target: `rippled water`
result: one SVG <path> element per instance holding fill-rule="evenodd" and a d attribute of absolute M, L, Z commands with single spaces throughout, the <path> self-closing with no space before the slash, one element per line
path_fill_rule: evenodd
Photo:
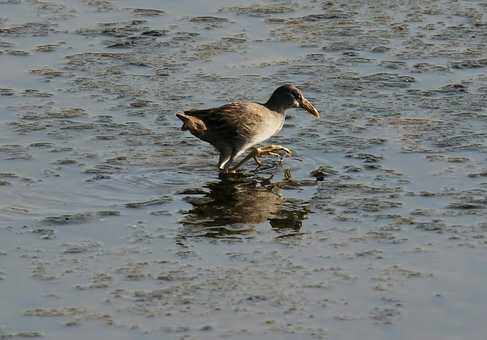
<path fill-rule="evenodd" d="M 0 0 L 0 311 L 0 338 L 9 338 L 200 339 L 485 339 L 487 202 L 486 162 L 487 42 L 486 3 L 477 0 L 353 1 L 128 1 L 88 0 L 74 1 Z M 241 175 L 219 180 L 216 168 L 217 154 L 207 145 L 181 130 L 176 111 L 215 106 L 234 100 L 265 101 L 277 85 L 296 83 L 323 114 L 319 121 L 298 110 L 291 111 L 282 132 L 271 141 L 292 148 L 294 155 L 281 161 L 266 157 L 263 168 L 255 170 L 250 162 Z"/>

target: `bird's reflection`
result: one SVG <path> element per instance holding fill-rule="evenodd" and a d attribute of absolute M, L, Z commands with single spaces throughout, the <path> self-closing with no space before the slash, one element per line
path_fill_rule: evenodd
<path fill-rule="evenodd" d="M 235 237 L 249 236 L 256 232 L 255 226 L 267 221 L 276 232 L 298 232 L 302 226 L 302 222 L 308 214 L 308 207 L 304 201 L 286 198 L 279 192 L 278 185 L 272 184 L 268 181 L 244 176 L 232 176 L 224 178 L 217 182 L 210 182 L 205 187 L 205 193 L 187 195 L 183 199 L 192 205 L 191 209 L 185 212 L 181 222 L 184 227 L 182 231 L 184 236 Z"/>

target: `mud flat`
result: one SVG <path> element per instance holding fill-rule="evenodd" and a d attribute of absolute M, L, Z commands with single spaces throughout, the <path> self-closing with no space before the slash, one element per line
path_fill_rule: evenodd
<path fill-rule="evenodd" d="M 477 0 L 383 1 L 228 1 L 122 1 L 98 0 L 60 1 L 0 0 L 0 313 L 0 338 L 141 339 L 485 339 L 487 212 L 487 38 L 486 4 Z M 284 83 L 296 83 L 322 112 L 322 119 L 314 121 L 300 111 L 290 112 L 284 130 L 272 141 L 290 147 L 296 154 L 280 163 L 269 157 L 258 172 L 249 163 L 244 175 L 221 180 L 216 176 L 216 152 L 180 129 L 174 113 L 183 109 L 214 106 L 233 100 L 265 101 L 274 88 Z"/>

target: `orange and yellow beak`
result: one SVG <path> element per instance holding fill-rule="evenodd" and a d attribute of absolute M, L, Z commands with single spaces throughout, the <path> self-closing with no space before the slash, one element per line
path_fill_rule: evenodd
<path fill-rule="evenodd" d="M 301 108 L 305 109 L 307 111 L 314 116 L 318 118 L 320 117 L 320 113 L 310 101 L 303 97 L 302 96 L 302 101 L 299 103 Z"/>

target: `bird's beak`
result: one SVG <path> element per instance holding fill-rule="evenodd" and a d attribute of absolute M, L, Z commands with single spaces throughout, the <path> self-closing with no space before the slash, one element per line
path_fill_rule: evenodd
<path fill-rule="evenodd" d="M 320 117 L 320 113 L 319 112 L 310 101 L 303 97 L 301 103 L 300 102 L 300 107 L 304 109 L 314 116 L 318 118 Z"/>

